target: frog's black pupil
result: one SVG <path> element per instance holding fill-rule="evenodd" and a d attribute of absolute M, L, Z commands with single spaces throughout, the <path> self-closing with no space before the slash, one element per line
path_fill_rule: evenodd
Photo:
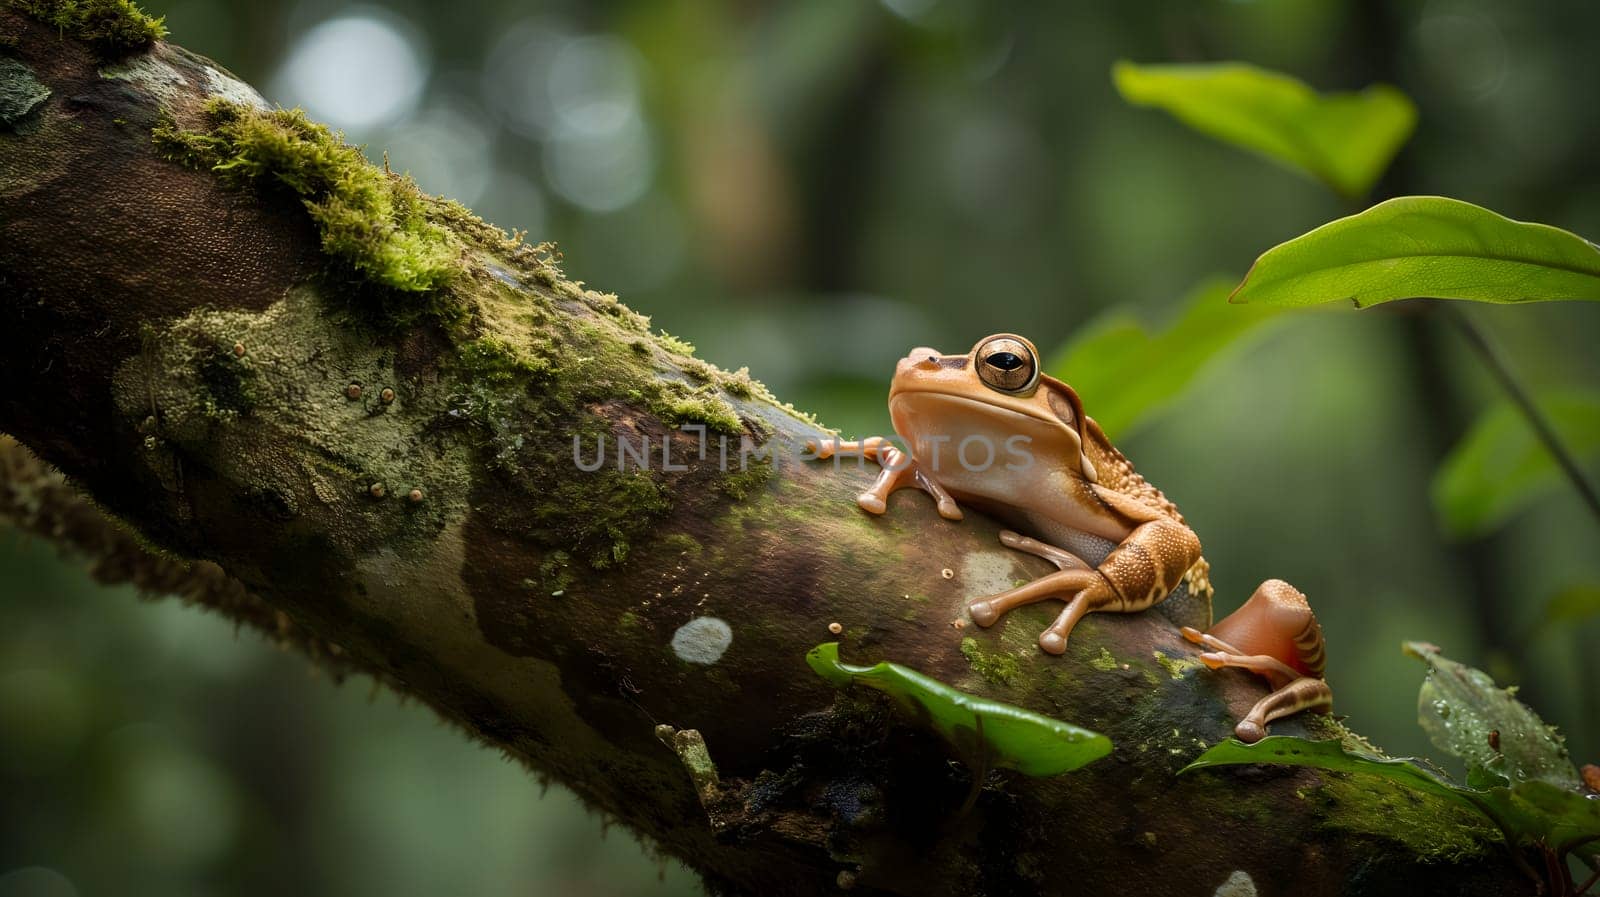
<path fill-rule="evenodd" d="M 986 358 L 989 364 L 1004 371 L 1010 371 L 1022 367 L 1024 363 L 1023 359 L 1014 353 L 1006 352 L 995 352 Z"/>

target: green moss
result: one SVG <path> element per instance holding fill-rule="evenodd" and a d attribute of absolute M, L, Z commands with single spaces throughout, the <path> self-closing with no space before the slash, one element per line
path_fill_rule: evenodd
<path fill-rule="evenodd" d="M 709 364 L 699 359 L 686 359 L 682 366 L 685 374 L 697 382 L 702 384 L 714 382 L 716 370 Z"/>
<path fill-rule="evenodd" d="M 1153 656 L 1156 661 L 1167 673 L 1172 680 L 1181 680 L 1187 670 L 1200 667 L 1198 661 L 1182 658 L 1173 658 L 1160 651 L 1154 651 Z"/>
<path fill-rule="evenodd" d="M 743 501 L 763 490 L 772 475 L 772 463 L 765 461 L 756 461 L 746 465 L 743 470 L 731 471 L 723 475 L 716 485 L 724 494 L 737 501 Z"/>
<path fill-rule="evenodd" d="M 755 397 L 759 391 L 765 391 L 765 386 L 751 378 L 747 367 L 742 367 L 733 372 L 724 372 L 720 379 L 720 385 L 730 394 L 740 398 L 747 399 Z"/>
<path fill-rule="evenodd" d="M 1120 666 L 1116 659 L 1106 648 L 1102 647 L 1098 656 L 1089 661 L 1090 666 L 1094 669 L 1106 672 L 1117 670 Z"/>
<path fill-rule="evenodd" d="M 519 352 L 501 338 L 494 336 L 485 336 L 459 344 L 456 355 L 463 378 L 467 381 L 486 386 L 502 387 L 524 382 L 527 378 L 547 373 L 550 368 L 547 360 L 532 354 Z"/>
<path fill-rule="evenodd" d="M 661 541 L 662 548 L 668 552 L 684 556 L 697 557 L 702 553 L 703 547 L 699 541 L 692 536 L 684 533 L 674 533 L 664 537 Z"/>
<path fill-rule="evenodd" d="M 1324 829 L 1387 838 L 1400 842 L 1416 855 L 1427 860 L 1454 862 L 1482 854 L 1497 847 L 1497 835 L 1483 817 L 1463 807 L 1385 782 L 1374 782 L 1370 777 L 1334 772 L 1321 772 L 1322 785 L 1300 796 L 1318 808 Z"/>
<path fill-rule="evenodd" d="M 647 390 L 650 410 L 664 422 L 672 425 L 703 424 L 713 432 L 735 435 L 742 431 L 742 424 L 738 415 L 731 405 L 710 386 L 692 387 L 677 381 L 652 381 Z"/>
<path fill-rule="evenodd" d="M 571 557 L 564 551 L 556 550 L 549 553 L 540 564 L 540 575 L 543 588 L 553 597 L 561 597 L 571 585 L 574 579 L 571 569 Z"/>
<path fill-rule="evenodd" d="M 994 684 L 1010 686 L 1020 675 L 1020 666 L 1016 658 L 1006 653 L 987 653 L 982 650 L 975 638 L 967 637 L 962 640 L 960 647 L 961 652 L 975 671 L 986 680 Z"/>
<path fill-rule="evenodd" d="M 129 0 L 2 0 L 6 5 L 56 28 L 63 34 L 87 42 L 102 58 L 114 58 L 147 48 L 155 41 L 163 39 L 167 33 L 161 18 L 151 18 Z"/>
<path fill-rule="evenodd" d="M 598 569 L 626 561 L 634 542 L 650 530 L 656 518 L 671 508 L 669 492 L 648 472 L 626 472 L 603 469 L 582 475 L 560 470 L 561 476 L 553 478 L 538 505 L 530 510 L 529 519 L 542 543 L 570 546 L 572 553 Z"/>
<path fill-rule="evenodd" d="M 695 351 L 694 345 L 670 334 L 663 330 L 659 332 L 658 340 L 668 350 L 684 356 L 692 357 Z"/>
<path fill-rule="evenodd" d="M 169 121 L 157 127 L 153 134 L 158 146 L 170 159 L 209 170 L 232 182 L 286 190 L 299 197 L 318 228 L 325 254 L 354 268 L 376 285 L 405 293 L 422 293 L 440 289 L 466 273 L 463 242 L 447 225 L 460 219 L 459 207 L 424 195 L 409 178 L 395 175 L 368 162 L 360 151 L 324 126 L 310 121 L 300 109 L 264 111 L 218 98 L 207 102 L 208 131 L 182 130 Z M 438 315 L 444 308 L 420 303 L 413 310 Z"/>

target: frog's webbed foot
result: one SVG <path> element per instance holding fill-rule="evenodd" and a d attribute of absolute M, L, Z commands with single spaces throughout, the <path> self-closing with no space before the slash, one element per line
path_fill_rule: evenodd
<path fill-rule="evenodd" d="M 950 520 L 961 520 L 963 515 L 954 498 L 941 486 L 924 472 L 912 456 L 898 448 L 882 437 L 872 437 L 861 441 L 812 440 L 807 447 L 821 461 L 837 455 L 865 457 L 878 463 L 882 469 L 872 486 L 858 495 L 857 502 L 862 509 L 876 515 L 884 513 L 889 495 L 901 488 L 914 487 L 921 489 L 934 499 L 940 516 Z"/>
<path fill-rule="evenodd" d="M 1050 654 L 1064 654 L 1069 633 L 1084 615 L 1107 606 L 1117 600 L 1115 591 L 1099 572 L 1072 553 L 1010 531 L 1003 531 L 1000 538 L 1006 546 L 1044 558 L 1057 566 L 1060 570 L 1008 591 L 972 602 L 967 611 L 979 626 L 989 627 L 1010 610 L 1051 598 L 1060 598 L 1068 603 L 1051 625 L 1039 637 L 1040 648 Z"/>
<path fill-rule="evenodd" d="M 1303 674 L 1269 655 L 1247 655 L 1220 639 L 1186 626 L 1181 632 L 1188 641 L 1213 649 L 1200 654 L 1200 659 L 1208 668 L 1238 667 L 1265 677 L 1274 690 L 1257 702 L 1246 716 L 1235 726 L 1235 734 L 1242 742 L 1253 743 L 1265 737 L 1269 722 L 1306 710 L 1330 708 L 1332 701 L 1332 691 L 1324 680 Z"/>

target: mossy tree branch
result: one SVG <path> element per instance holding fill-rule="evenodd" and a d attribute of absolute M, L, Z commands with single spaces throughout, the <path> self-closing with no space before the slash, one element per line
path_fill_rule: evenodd
<path fill-rule="evenodd" d="M 850 502 L 871 472 L 797 462 L 797 443 L 820 432 L 745 376 L 709 367 L 615 300 L 566 280 L 550 258 L 365 162 L 301 116 L 268 111 L 252 90 L 212 63 L 164 42 L 130 50 L 82 42 L 31 3 L 0 8 L 0 425 L 72 480 L 73 493 L 18 445 L 0 445 L 0 513 L 100 560 L 109 577 L 188 596 L 300 647 L 323 663 L 380 677 L 641 833 L 730 893 L 814 895 L 849 885 L 863 894 L 1210 893 L 1242 873 L 1267 894 L 1516 893 L 1527 888 L 1486 830 L 1448 805 L 1385 784 L 1291 770 L 1173 775 L 1263 693 L 1248 675 L 1203 671 L 1162 615 L 1097 615 L 1080 626 L 1065 658 L 1045 657 L 1033 645 L 1049 611 L 1017 612 L 990 632 L 960 627 L 964 599 L 1040 574 L 1041 561 L 1000 548 L 991 521 L 942 522 L 918 496 L 902 495 L 883 519 L 866 518 Z M 803 656 L 838 622 L 847 659 L 896 661 L 956 687 L 1108 734 L 1113 755 L 1056 779 L 990 772 L 967 813 L 971 775 L 940 740 L 872 693 L 838 692 L 809 671 Z M 650 469 L 615 464 L 616 444 L 652 443 Z M 1288 721 L 1278 730 L 1352 738 L 1334 723 Z M 611 456 L 600 470 L 581 471 L 602 436 Z M 704 428 L 712 449 L 703 457 L 686 425 Z M 741 472 L 740 450 L 771 453 Z M 119 522 L 102 524 L 83 496 Z"/>

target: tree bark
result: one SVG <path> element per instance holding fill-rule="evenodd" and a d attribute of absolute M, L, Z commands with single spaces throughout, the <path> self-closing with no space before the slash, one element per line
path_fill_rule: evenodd
<path fill-rule="evenodd" d="M 0 6 L 0 153 L 0 428 L 21 442 L 0 444 L 0 513 L 89 556 L 105 578 L 181 594 L 293 643 L 335 671 L 369 673 L 577 794 L 699 871 L 713 891 L 745 894 L 1246 894 L 1300 894 L 1519 893 L 1529 890 L 1490 831 L 1452 806 L 1380 781 L 1267 768 L 1174 776 L 1264 693 L 1245 673 L 1205 671 L 1163 615 L 1093 615 L 1077 628 L 1065 657 L 1044 656 L 1034 644 L 1052 609 L 1014 611 L 990 631 L 965 625 L 964 602 L 1044 572 L 1042 561 L 1001 548 L 991 520 L 941 521 L 923 495 L 899 493 L 882 519 L 863 515 L 852 502 L 873 471 L 798 460 L 798 444 L 823 432 L 743 377 L 706 366 L 617 302 L 565 279 L 544 253 L 488 238 L 480 222 L 435 215 L 460 238 L 464 274 L 434 291 L 396 292 L 333 258 L 302 197 L 271 184 L 249 187 L 165 158 L 151 132 L 164 124 L 203 129 L 208 97 L 260 105 L 255 92 L 210 62 L 164 42 L 118 61 Z M 1040 779 L 992 770 L 967 811 L 972 772 L 938 737 L 874 692 L 836 691 L 807 668 L 806 651 L 837 639 L 848 662 L 896 661 L 960 689 L 1106 733 L 1114 753 L 1076 772 Z M 1320 717 L 1279 722 L 1279 733 L 1356 737 Z M 649 437 L 652 459 L 617 469 L 616 445 Z M 598 438 L 607 439 L 607 466 L 581 471 Z M 700 423 L 709 433 L 709 453 L 679 425 Z M 771 452 L 741 473 L 739 450 Z"/>

